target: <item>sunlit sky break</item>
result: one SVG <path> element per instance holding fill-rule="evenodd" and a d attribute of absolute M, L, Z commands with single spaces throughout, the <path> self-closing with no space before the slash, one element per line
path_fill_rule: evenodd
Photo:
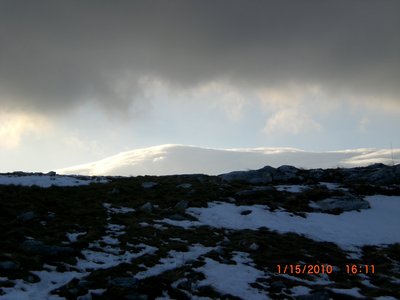
<path fill-rule="evenodd" d="M 85 1 L 61 0 L 35 1 L 1 0 L 0 5 L 0 172 L 19 170 L 44 171 L 94 161 L 122 151 L 168 143 L 174 143 L 219 148 L 264 147 L 290 147 L 319 151 L 359 148 L 400 148 L 400 0 L 309 1 L 223 1 L 160 1 Z"/>

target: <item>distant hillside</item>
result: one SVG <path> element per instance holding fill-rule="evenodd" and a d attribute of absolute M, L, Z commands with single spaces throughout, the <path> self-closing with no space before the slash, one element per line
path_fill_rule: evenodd
<path fill-rule="evenodd" d="M 150 175 L 190 174 L 199 173 L 215 175 L 236 170 L 258 169 L 266 165 L 277 167 L 284 165 L 292 165 L 299 168 L 318 168 L 347 167 L 365 166 L 375 163 L 382 163 L 390 165 L 394 163 L 400 163 L 400 149 L 361 149 L 321 152 L 309 152 L 292 148 L 253 148 L 231 149 L 215 149 L 181 145 L 164 145 L 127 151 L 95 162 L 56 170 L 60 174 L 101 175 L 119 175 L 123 176 Z"/>

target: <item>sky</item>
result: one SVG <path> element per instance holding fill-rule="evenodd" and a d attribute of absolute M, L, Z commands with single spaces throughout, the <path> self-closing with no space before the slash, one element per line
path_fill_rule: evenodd
<path fill-rule="evenodd" d="M 396 0 L 258 1 L 238 0 L 166 1 L 40 0 L 34 1 L 0 0 L 0 172 L 19 170 L 32 171 L 45 171 L 93 161 L 127 150 L 169 143 L 174 143 L 216 148 L 263 147 L 293 147 L 311 151 L 321 151 L 360 148 L 399 148 L 400 106 L 400 2 Z"/>

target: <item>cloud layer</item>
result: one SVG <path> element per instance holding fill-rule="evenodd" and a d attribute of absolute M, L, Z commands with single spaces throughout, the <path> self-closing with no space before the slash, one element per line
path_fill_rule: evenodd
<path fill-rule="evenodd" d="M 2 107 L 47 112 L 63 112 L 79 105 L 84 101 L 94 101 L 109 110 L 127 110 L 133 101 L 144 98 L 143 79 L 156 78 L 176 88 L 191 88 L 211 82 L 227 82 L 240 88 L 260 89 L 267 88 L 282 88 L 290 84 L 319 86 L 333 95 L 342 93 L 355 95 L 362 101 L 383 101 L 399 107 L 400 49 L 400 2 L 394 0 L 372 1 L 367 0 L 357 1 L 196 1 L 55 1 L 46 0 L 32 1 L 6 0 L 0 2 L 0 103 Z"/>

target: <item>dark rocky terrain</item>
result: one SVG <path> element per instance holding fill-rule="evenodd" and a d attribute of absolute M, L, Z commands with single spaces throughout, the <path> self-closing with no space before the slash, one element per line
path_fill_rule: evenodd
<path fill-rule="evenodd" d="M 252 219 L 260 207 L 271 212 L 280 212 L 305 220 L 310 213 L 338 216 L 350 212 L 370 210 L 370 204 L 366 198 L 373 195 L 400 196 L 400 165 L 392 166 L 377 164 L 368 167 L 345 169 L 324 169 L 303 170 L 288 166 L 278 168 L 266 167 L 259 170 L 234 172 L 218 176 L 192 175 L 122 177 L 106 177 L 107 182 L 68 187 L 52 186 L 48 188 L 32 186 L 0 185 L 0 299 L 154 299 L 267 299 L 400 299 L 400 246 L 399 242 L 382 245 L 363 245 L 352 251 L 330 241 L 317 240 L 295 232 L 282 232 L 266 227 L 236 229 L 203 225 L 194 211 L 216 203 L 246 208 L 239 215 Z M 278 271 L 278 266 L 297 265 L 333 265 L 335 270 L 330 274 L 291 274 Z M 375 271 L 347 274 L 344 266 L 351 265 L 374 265 Z M 3 176 L 24 176 L 33 174 L 15 173 Z"/>

